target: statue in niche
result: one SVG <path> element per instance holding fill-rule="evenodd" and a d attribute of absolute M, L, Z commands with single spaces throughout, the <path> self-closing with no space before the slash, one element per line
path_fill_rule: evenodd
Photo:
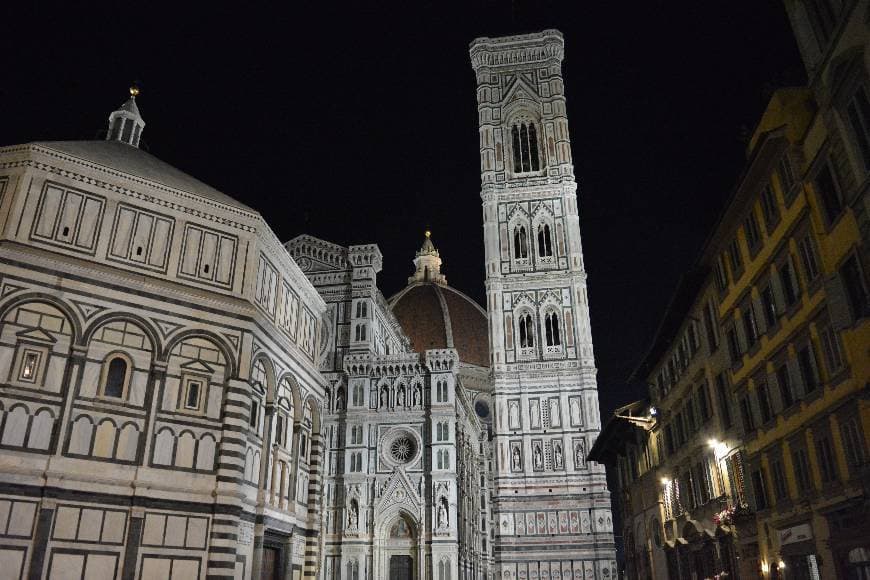
<path fill-rule="evenodd" d="M 511 401 L 509 404 L 509 412 L 510 428 L 520 428 L 519 411 L 519 407 L 517 401 Z"/>
<path fill-rule="evenodd" d="M 533 455 L 534 465 L 536 469 L 543 469 L 543 455 L 540 444 L 536 443 L 534 447 Z"/>
<path fill-rule="evenodd" d="M 404 386 L 400 386 L 398 390 L 397 397 L 397 406 L 402 407 L 406 406 L 406 391 Z"/>
<path fill-rule="evenodd" d="M 381 391 L 380 401 L 381 407 L 385 408 L 388 407 L 389 399 L 389 393 L 387 387 L 384 387 Z"/>
<path fill-rule="evenodd" d="M 563 464 L 563 459 L 562 446 L 560 442 L 554 442 L 554 463 L 557 468 L 562 468 Z"/>
<path fill-rule="evenodd" d="M 356 501 L 351 501 L 349 509 L 348 518 L 348 529 L 352 530 L 356 530 L 358 527 L 359 517 L 357 503 Z"/>
<path fill-rule="evenodd" d="M 554 399 L 549 400 L 550 421 L 553 427 L 561 426 L 561 421 L 559 405 L 558 400 Z"/>
<path fill-rule="evenodd" d="M 575 467 L 585 466 L 586 460 L 586 456 L 585 441 L 586 440 L 582 439 L 575 443 Z"/>
<path fill-rule="evenodd" d="M 339 411 L 344 409 L 344 389 L 340 386 L 337 391 L 336 398 L 336 410 Z"/>
<path fill-rule="evenodd" d="M 530 400 L 530 414 L 531 426 L 534 428 L 540 428 L 540 419 L 541 415 L 539 402 L 536 400 Z"/>
<path fill-rule="evenodd" d="M 513 448 L 512 453 L 512 469 L 515 471 L 521 471 L 521 456 L 519 446 Z"/>
<path fill-rule="evenodd" d="M 440 529 L 445 529 L 449 527 L 449 519 L 447 505 L 447 499 L 442 497 L 439 502 L 438 512 L 437 519 L 437 527 Z"/>
<path fill-rule="evenodd" d="M 571 421 L 573 425 L 577 425 L 581 424 L 581 414 L 580 403 L 578 399 L 574 398 L 570 400 Z"/>
<path fill-rule="evenodd" d="M 415 407 L 419 406 L 420 402 L 420 387 L 416 386 L 413 391 L 413 406 Z"/>

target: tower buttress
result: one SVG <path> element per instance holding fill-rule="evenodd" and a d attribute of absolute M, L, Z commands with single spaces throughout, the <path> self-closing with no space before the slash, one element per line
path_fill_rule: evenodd
<path fill-rule="evenodd" d="M 603 467 L 586 462 L 586 454 L 601 429 L 577 199 L 561 67 L 565 44 L 561 32 L 548 29 L 539 33 L 497 38 L 478 38 L 471 43 L 470 54 L 477 85 L 487 298 L 495 405 L 494 439 L 496 482 L 494 501 L 497 571 L 517 577 L 570 572 L 603 578 L 616 572 L 611 507 Z M 540 534 L 552 536 L 545 547 L 540 542 Z"/>

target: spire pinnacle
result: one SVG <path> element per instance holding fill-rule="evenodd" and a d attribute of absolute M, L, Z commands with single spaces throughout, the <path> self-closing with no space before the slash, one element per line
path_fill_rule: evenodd
<path fill-rule="evenodd" d="M 416 268 L 414 274 L 408 279 L 408 283 L 422 282 L 435 283 L 443 285 L 447 284 L 446 277 L 442 274 L 440 270 L 442 263 L 439 252 L 435 247 L 431 239 L 431 231 L 427 229 L 424 233 L 424 240 L 420 250 L 416 251 L 416 256 L 413 262 Z"/>

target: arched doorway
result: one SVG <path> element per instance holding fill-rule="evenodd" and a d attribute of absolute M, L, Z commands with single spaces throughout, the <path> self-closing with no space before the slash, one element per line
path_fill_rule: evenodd
<path fill-rule="evenodd" d="M 380 552 L 379 556 L 381 573 L 379 577 L 385 580 L 419 580 L 418 571 L 419 566 L 418 533 L 416 522 L 407 513 L 401 512 L 388 520 L 387 525 L 382 528 L 384 534 L 380 539 Z"/>

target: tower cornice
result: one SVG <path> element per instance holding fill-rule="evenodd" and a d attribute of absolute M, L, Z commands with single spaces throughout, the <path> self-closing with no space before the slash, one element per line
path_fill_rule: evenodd
<path fill-rule="evenodd" d="M 564 38 L 560 31 L 553 29 L 549 29 L 542 32 L 496 38 L 480 37 L 470 43 L 470 54 L 473 67 L 475 71 L 484 67 L 507 67 L 514 68 L 518 65 L 548 62 L 554 60 L 560 63 L 564 56 Z"/>

